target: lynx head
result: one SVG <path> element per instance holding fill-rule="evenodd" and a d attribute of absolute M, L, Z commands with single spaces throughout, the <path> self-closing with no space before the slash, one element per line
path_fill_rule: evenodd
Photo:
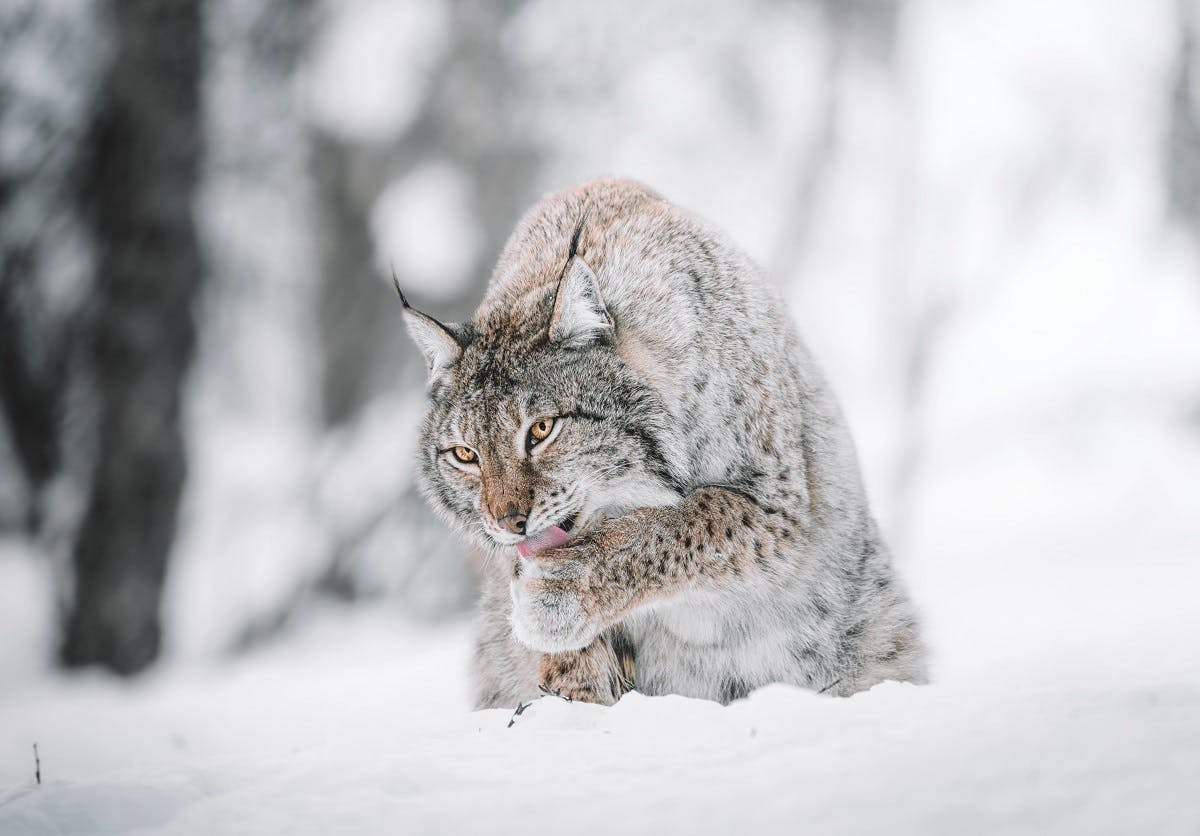
<path fill-rule="evenodd" d="M 572 532 L 605 514 L 620 514 L 637 507 L 672 504 L 678 497 L 660 442 L 667 415 L 658 396 L 618 357 L 619 324 L 606 307 L 595 275 L 573 246 L 558 282 L 532 291 L 510 308 L 481 313 L 471 325 L 444 324 L 404 303 L 407 328 L 424 355 L 429 376 L 429 400 L 419 439 L 418 484 L 435 509 L 457 528 L 485 546 L 511 546 L 554 525 Z"/>

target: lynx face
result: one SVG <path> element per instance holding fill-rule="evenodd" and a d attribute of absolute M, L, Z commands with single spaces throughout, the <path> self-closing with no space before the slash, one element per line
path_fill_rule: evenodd
<path fill-rule="evenodd" d="M 667 415 L 657 395 L 640 383 L 617 355 L 614 326 L 602 303 L 593 273 L 577 258 L 558 284 L 519 310 L 508 311 L 502 320 L 465 326 L 445 325 L 406 306 L 408 327 L 425 354 L 430 373 L 430 402 L 421 431 L 419 485 L 435 509 L 458 529 L 485 545 L 511 546 L 552 526 L 576 532 L 604 514 L 619 514 L 634 508 L 674 503 L 678 496 L 658 440 Z"/>

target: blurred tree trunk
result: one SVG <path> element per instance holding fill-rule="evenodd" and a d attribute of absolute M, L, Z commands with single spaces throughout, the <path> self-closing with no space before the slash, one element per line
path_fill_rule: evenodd
<path fill-rule="evenodd" d="M 30 489 L 24 526 L 32 532 L 39 528 L 41 514 L 36 499 L 39 492 L 58 471 L 60 458 L 58 431 L 61 409 L 61 395 L 66 381 L 65 342 L 46 336 L 41 347 L 22 324 L 22 314 L 27 305 L 21 298 L 38 279 L 31 246 L 17 246 L 0 253 L 0 401 L 12 440 L 12 445 Z"/>
<path fill-rule="evenodd" d="M 439 316 L 462 319 L 473 311 L 499 251 L 516 221 L 536 195 L 543 154 L 530 137 L 520 103 L 529 101 L 528 80 L 522 77 L 499 37 L 522 6 L 524 0 L 449 0 L 451 42 L 432 74 L 420 111 L 407 131 L 394 142 L 380 147 L 320 135 L 315 144 L 314 169 L 320 195 L 322 274 L 318 312 L 323 354 L 322 405 L 326 422 L 332 426 L 352 418 L 373 396 L 396 387 L 398 358 L 415 358 L 392 305 L 384 303 L 391 286 L 379 280 L 368 223 L 371 208 L 385 186 L 425 162 L 440 161 L 453 165 L 468 182 L 481 241 L 465 292 L 439 307 Z M 424 376 L 420 363 L 411 362 L 406 383 L 415 385 Z"/>
<path fill-rule="evenodd" d="M 0 5 L 0 435 L 0 493 L 0 529 L 15 528 L 35 537 L 46 533 L 48 488 L 65 467 L 61 427 L 80 300 L 85 296 L 90 265 L 88 241 L 72 186 L 78 169 L 94 91 L 100 39 L 95 38 L 95 13 L 88 4 L 57 6 L 20 1 Z"/>
<path fill-rule="evenodd" d="M 124 0 L 110 4 L 114 57 L 100 89 L 89 141 L 84 198 L 98 247 L 96 280 L 80 371 L 94 398 L 97 450 L 87 509 L 73 549 L 74 593 L 61 648 L 62 661 L 69 666 L 99 664 L 123 674 L 139 671 L 156 659 L 160 644 L 160 599 L 186 469 L 180 421 L 182 381 L 192 357 L 195 338 L 192 306 L 203 274 L 192 210 L 199 159 L 199 81 L 202 31 L 199 0 Z"/>
<path fill-rule="evenodd" d="M 1166 176 L 1169 207 L 1173 215 L 1184 222 L 1195 236 L 1200 237 L 1200 42 L 1200 3 L 1195 0 L 1178 0 L 1179 43 L 1171 93 L 1171 108 L 1167 133 Z"/>

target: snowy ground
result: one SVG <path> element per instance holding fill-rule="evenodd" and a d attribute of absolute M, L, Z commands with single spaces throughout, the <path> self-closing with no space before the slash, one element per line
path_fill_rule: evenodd
<path fill-rule="evenodd" d="M 1095 497 L 1075 495 L 1092 509 L 1086 523 L 1077 504 L 1052 504 L 1056 481 L 1043 471 L 1006 508 L 999 490 L 983 511 L 955 493 L 953 482 L 926 503 L 955 510 L 924 530 L 906 571 L 926 614 L 936 658 L 936 684 L 924 687 L 888 684 L 842 701 L 775 685 L 727 708 L 701 701 L 629 695 L 613 709 L 541 699 L 510 724 L 511 711 L 468 712 L 464 672 L 468 649 L 467 627 L 423 631 L 382 610 L 329 611 L 275 645 L 228 663 L 173 665 L 132 686 L 95 676 L 22 675 L 0 693 L 0 833 L 531 833 L 915 832 L 1197 833 L 1200 822 L 1200 665 L 1195 524 L 1186 510 L 1200 494 L 1200 450 L 1195 443 L 1143 450 L 1144 475 L 1114 485 L 1097 466 Z M 955 545 L 986 517 L 992 533 L 958 556 Z M 33 784 L 32 742 L 40 744 L 43 785 Z"/>
<path fill-rule="evenodd" d="M 0 833 L 275 833 L 570 832 L 593 833 L 865 832 L 883 826 L 902 832 L 1196 832 L 1200 819 L 1200 662 L 1154 643 L 1155 656 L 1128 672 L 1068 664 L 1053 677 L 1006 668 L 920 688 L 891 683 L 842 701 L 774 685 L 728 708 L 693 700 L 629 695 L 613 709 L 542 699 L 509 726 L 511 711 L 465 712 L 461 680 L 449 675 L 465 661 L 461 631 L 421 637 L 377 614 L 314 628 L 302 643 L 273 649 L 224 672 L 165 674 L 132 689 L 97 679 L 64 691 L 54 682 L 4 697 Z M 33 786 L 31 742 L 40 741 L 44 785 Z"/>

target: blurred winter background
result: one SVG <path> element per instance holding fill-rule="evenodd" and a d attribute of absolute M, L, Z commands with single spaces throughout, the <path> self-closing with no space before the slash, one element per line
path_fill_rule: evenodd
<path fill-rule="evenodd" d="M 1151 737 L 1185 741 L 1194 754 L 1170 761 L 1191 781 L 1198 770 L 1200 593 L 1200 4 L 1192 0 L 787 0 L 561 3 L 548 0 L 139 0 L 2 0 L 0 29 L 0 787 L 28 785 L 37 740 L 49 774 L 79 780 L 145 760 L 231 755 L 265 723 L 282 753 L 331 711 L 392 716 L 437 703 L 463 709 L 473 559 L 432 518 L 413 491 L 409 464 L 424 375 L 386 278 L 392 265 L 417 306 L 448 319 L 469 317 L 509 229 L 538 195 L 604 172 L 635 177 L 728 230 L 773 275 L 847 409 L 875 505 L 929 626 L 939 687 L 998 692 L 1027 686 L 1163 684 L 1185 710 Z M 179 821 L 169 795 L 159 806 L 128 798 L 106 805 L 112 831 Z M 30 829 L 63 821 L 16 789 L 0 796 Z M 1001 713 L 997 741 L 1047 714 Z"/>

